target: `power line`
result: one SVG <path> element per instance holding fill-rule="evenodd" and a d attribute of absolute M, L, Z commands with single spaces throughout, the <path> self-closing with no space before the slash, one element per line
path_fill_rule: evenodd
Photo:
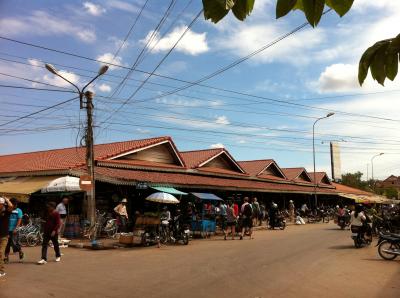
<path fill-rule="evenodd" d="M 0 87 L 3 88 L 23 89 L 27 90 L 44 91 L 61 92 L 71 93 L 75 93 L 74 91 L 70 90 L 64 90 L 48 89 L 44 88 L 28 87 L 23 86 L 7 85 L 0 84 Z"/>
<path fill-rule="evenodd" d="M 169 50 L 163 57 L 153 70 L 146 78 L 136 89 L 120 106 L 119 108 L 115 110 L 103 121 L 100 123 L 102 124 L 110 119 L 124 107 L 141 89 L 163 63 L 176 47 L 182 39 L 194 24 L 203 12 L 203 10 L 200 10 L 198 14 L 193 18 L 191 22 L 180 36 L 178 39 Z"/>
<path fill-rule="evenodd" d="M 344 114 L 345 115 L 361 117 L 387 121 L 400 122 L 400 119 L 394 119 L 363 114 L 351 113 L 338 110 L 333 110 L 301 104 L 297 104 L 289 101 L 276 99 L 247 93 L 208 85 L 189 81 L 161 74 L 153 73 L 152 75 L 158 77 L 176 81 L 183 83 L 190 84 L 221 91 L 249 97 L 267 100 L 267 101 L 278 102 L 288 105 L 293 105 L 304 108 L 311 109 L 327 111 L 333 111 L 336 113 Z M 121 65 L 107 62 L 84 56 L 76 54 L 39 45 L 8 38 L 0 35 L 0 39 L 1 39 L 20 44 L 45 50 L 54 52 L 65 55 L 90 61 L 102 63 L 121 68 L 129 70 L 131 68 Z M 135 69 L 135 71 L 147 74 L 151 74 L 150 72 L 138 69 Z M 153 98 L 147 98 L 146 100 L 150 100 Z"/>
<path fill-rule="evenodd" d="M 5 123 L 1 124 L 0 123 L 0 127 L 5 126 L 12 123 L 19 121 L 26 118 L 40 113 L 45 111 L 62 105 L 72 101 L 80 97 L 78 96 L 76 96 L 72 98 L 47 107 L 29 114 L 25 115 L 13 120 L 11 120 Z"/>

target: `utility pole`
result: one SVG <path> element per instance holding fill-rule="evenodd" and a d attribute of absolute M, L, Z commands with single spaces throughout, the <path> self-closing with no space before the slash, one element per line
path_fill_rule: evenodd
<path fill-rule="evenodd" d="M 87 172 L 90 178 L 90 181 L 83 181 L 85 182 L 87 197 L 87 220 L 88 218 L 92 226 L 94 226 L 96 221 L 96 213 L 95 190 L 95 168 L 94 149 L 93 126 L 93 109 L 94 107 L 93 103 L 94 93 L 90 91 L 84 91 L 88 86 L 99 77 L 107 72 L 109 66 L 104 65 L 100 68 L 97 75 L 91 80 L 81 89 L 71 81 L 61 75 L 53 65 L 49 64 L 45 64 L 46 69 L 55 75 L 56 75 L 73 86 L 77 91 L 79 95 L 80 101 L 80 107 L 81 109 L 85 108 L 87 112 L 87 124 L 85 137 L 86 155 L 86 164 Z M 83 184 L 81 180 L 82 186 Z"/>
<path fill-rule="evenodd" d="M 95 199 L 95 190 L 94 167 L 94 149 L 93 126 L 93 101 L 94 93 L 90 91 L 86 91 L 84 95 L 85 95 L 86 101 L 87 120 L 86 137 L 86 159 L 87 171 L 90 177 L 91 188 L 87 191 L 88 213 L 88 217 L 91 223 L 95 222 L 96 213 L 95 212 L 96 208 Z"/>
<path fill-rule="evenodd" d="M 369 180 L 369 163 L 367 163 L 367 183 Z"/>

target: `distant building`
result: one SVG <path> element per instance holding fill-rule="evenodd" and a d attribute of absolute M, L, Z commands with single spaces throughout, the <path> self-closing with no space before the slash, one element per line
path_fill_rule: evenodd
<path fill-rule="evenodd" d="M 400 176 L 390 175 L 389 177 L 381 181 L 378 181 L 376 184 L 376 188 L 384 191 L 389 189 L 393 189 L 397 190 L 397 198 L 399 197 L 400 187 Z"/>

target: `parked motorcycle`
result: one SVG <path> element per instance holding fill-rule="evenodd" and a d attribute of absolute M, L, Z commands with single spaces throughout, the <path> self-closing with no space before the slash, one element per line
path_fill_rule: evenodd
<path fill-rule="evenodd" d="M 372 241 L 372 235 L 370 226 L 367 224 L 364 226 L 356 226 L 352 225 L 351 228 L 351 233 L 352 231 L 351 237 L 353 240 L 356 248 L 361 248 L 361 247 L 366 245 L 370 245 Z"/>
<path fill-rule="evenodd" d="M 386 260 L 393 260 L 398 256 L 400 255 L 400 234 L 386 233 L 379 233 L 379 238 L 378 242 L 376 246 L 378 246 L 378 252 L 381 257 Z"/>

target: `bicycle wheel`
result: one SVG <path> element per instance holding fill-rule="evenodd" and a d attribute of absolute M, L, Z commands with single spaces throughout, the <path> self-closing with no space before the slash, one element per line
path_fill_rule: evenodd
<path fill-rule="evenodd" d="M 31 247 L 33 247 L 37 245 L 38 241 L 38 235 L 35 233 L 31 233 L 29 234 L 28 234 L 26 238 L 27 238 L 27 245 Z"/>

